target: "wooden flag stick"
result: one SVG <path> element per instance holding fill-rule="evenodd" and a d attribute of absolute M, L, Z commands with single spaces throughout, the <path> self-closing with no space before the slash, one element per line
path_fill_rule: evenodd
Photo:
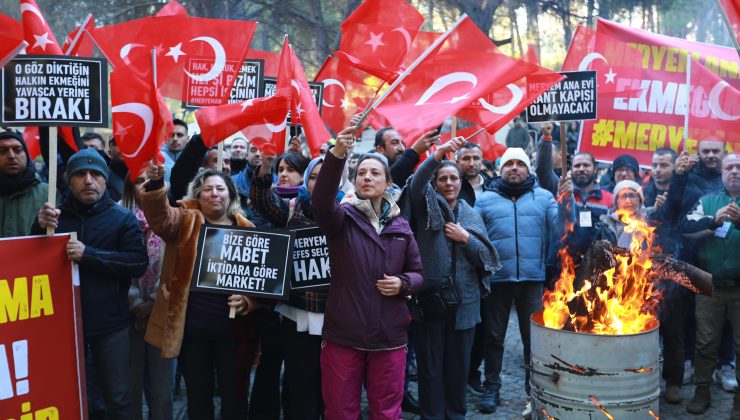
<path fill-rule="evenodd" d="M 356 125 L 357 127 L 361 126 L 363 121 L 370 112 L 376 109 L 405 78 L 424 60 L 436 50 L 438 46 L 442 44 L 457 27 L 467 18 L 467 14 L 463 14 L 449 29 L 438 38 L 402 73 L 398 77 L 391 85 L 363 114 L 360 120 Z"/>
<path fill-rule="evenodd" d="M 48 177 L 48 197 L 47 202 L 54 208 L 56 208 L 56 196 L 57 192 L 56 188 L 57 184 L 57 136 L 53 136 L 49 135 L 49 148 Z M 47 227 L 47 235 L 53 235 L 55 230 L 53 227 Z"/>
<path fill-rule="evenodd" d="M 485 127 L 478 130 L 469 136 L 465 138 L 465 142 L 470 141 L 470 139 L 483 132 L 486 128 Z"/>
<path fill-rule="evenodd" d="M 561 170 L 562 176 L 565 176 L 567 172 L 567 153 L 566 132 L 566 128 L 565 124 L 568 121 L 560 121 L 560 131 L 561 153 L 561 160 L 562 168 Z"/>
<path fill-rule="evenodd" d="M 217 156 L 217 169 L 219 172 L 223 171 L 223 159 L 224 147 L 223 142 L 219 142 L 217 147 L 218 149 Z"/>
<path fill-rule="evenodd" d="M 234 319 L 236 315 L 236 308 L 232 306 L 230 306 L 229 309 L 229 317 L 230 319 Z"/>
<path fill-rule="evenodd" d="M 454 117 L 453 115 L 451 122 L 451 138 L 453 138 L 457 136 L 457 127 L 458 121 L 457 117 Z"/>
<path fill-rule="evenodd" d="M 90 12 L 86 17 L 82 24 L 81 23 L 80 29 L 75 36 L 68 46 L 67 50 L 63 52 L 66 55 L 70 55 L 70 53 L 78 43 L 83 33 L 86 32 L 86 27 L 90 20 L 91 20 L 93 16 Z"/>

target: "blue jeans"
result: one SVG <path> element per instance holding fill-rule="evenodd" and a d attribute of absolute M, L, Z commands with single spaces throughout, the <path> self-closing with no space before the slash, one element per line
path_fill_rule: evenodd
<path fill-rule="evenodd" d="M 133 420 L 143 420 L 142 407 L 142 390 L 146 395 L 146 399 L 149 409 L 149 420 L 171 420 L 173 416 L 173 394 L 175 359 L 162 359 L 161 350 L 145 342 L 144 337 L 145 330 L 136 329 L 132 323 L 130 330 L 131 350 L 130 371 L 131 391 L 134 414 Z"/>
<path fill-rule="evenodd" d="M 107 411 L 107 419 L 114 420 L 118 419 L 125 420 L 130 420 L 133 416 L 132 404 L 130 394 L 129 369 L 130 347 L 128 327 L 118 331 L 106 334 L 85 337 L 85 343 L 91 354 L 97 382 L 101 390 Z"/>

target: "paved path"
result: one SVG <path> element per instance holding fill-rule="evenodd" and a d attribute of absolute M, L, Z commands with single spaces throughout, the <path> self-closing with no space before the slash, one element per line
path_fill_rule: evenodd
<path fill-rule="evenodd" d="M 478 420 L 487 419 L 499 420 L 522 419 L 521 414 L 527 397 L 524 391 L 524 370 L 519 366 L 523 363 L 522 348 L 515 311 L 511 313 L 505 344 L 505 354 L 502 374 L 501 405 L 494 415 L 485 415 L 475 411 L 475 405 L 481 400 L 475 396 L 469 396 L 468 404 L 469 410 L 466 418 Z M 682 388 L 685 399 L 683 403 L 674 405 L 668 404 L 661 397 L 660 406 L 660 418 L 664 420 L 683 419 L 728 419 L 733 403 L 733 394 L 727 392 L 717 385 L 712 385 L 712 406 L 703 416 L 695 416 L 686 412 L 686 404 L 693 394 L 694 385 L 687 385 Z M 175 402 L 175 419 L 187 419 L 184 384 L 180 396 Z M 417 419 L 420 417 L 404 413 L 403 419 Z M 411 382 L 412 392 L 417 393 L 416 382 Z M 363 418 L 367 418 L 367 411 L 365 407 Z M 665 384 L 661 381 L 662 391 Z"/>

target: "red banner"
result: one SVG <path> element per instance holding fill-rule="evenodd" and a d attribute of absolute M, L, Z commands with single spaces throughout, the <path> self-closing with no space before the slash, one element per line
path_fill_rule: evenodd
<path fill-rule="evenodd" d="M 85 419 L 87 415 L 81 317 L 78 292 L 78 277 L 66 255 L 66 246 L 70 235 L 0 239 L 0 255 L 5 256 L 0 273 L 0 413 L 2 418 Z"/>
<path fill-rule="evenodd" d="M 688 106 L 699 106 L 688 101 L 686 65 L 687 57 L 692 57 L 736 88 L 740 87 L 739 65 L 737 52 L 729 48 L 678 39 L 631 28 L 600 19 L 597 30 L 594 53 L 586 55 L 581 63 L 585 67 L 597 70 L 599 85 L 599 101 L 597 105 L 597 120 L 584 122 L 579 150 L 592 153 L 598 160 L 610 161 L 622 154 L 631 154 L 643 165 L 650 165 L 653 151 L 664 146 L 678 151 L 685 149 L 691 153 L 696 151 L 697 142 L 703 139 L 690 137 L 684 146 L 684 132 Z M 691 101 L 706 99 L 703 95 L 692 95 Z"/>

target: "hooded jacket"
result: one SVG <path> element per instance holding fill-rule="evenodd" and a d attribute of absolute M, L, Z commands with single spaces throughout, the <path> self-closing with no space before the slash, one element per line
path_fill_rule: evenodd
<path fill-rule="evenodd" d="M 422 269 L 416 241 L 407 221 L 397 215 L 397 206 L 385 223 L 373 223 L 363 211 L 350 203 L 340 204 L 336 202 L 336 196 L 346 158 L 341 160 L 328 152 L 312 193 L 312 209 L 315 219 L 326 236 L 329 250 L 332 281 L 329 289 L 322 336 L 326 340 L 335 344 L 366 350 L 380 350 L 398 348 L 407 344 L 407 329 L 410 322 L 410 316 L 405 297 L 419 290 L 422 284 Z M 401 293 L 395 296 L 384 296 L 377 289 L 376 282 L 385 275 L 400 277 L 402 282 Z"/>

